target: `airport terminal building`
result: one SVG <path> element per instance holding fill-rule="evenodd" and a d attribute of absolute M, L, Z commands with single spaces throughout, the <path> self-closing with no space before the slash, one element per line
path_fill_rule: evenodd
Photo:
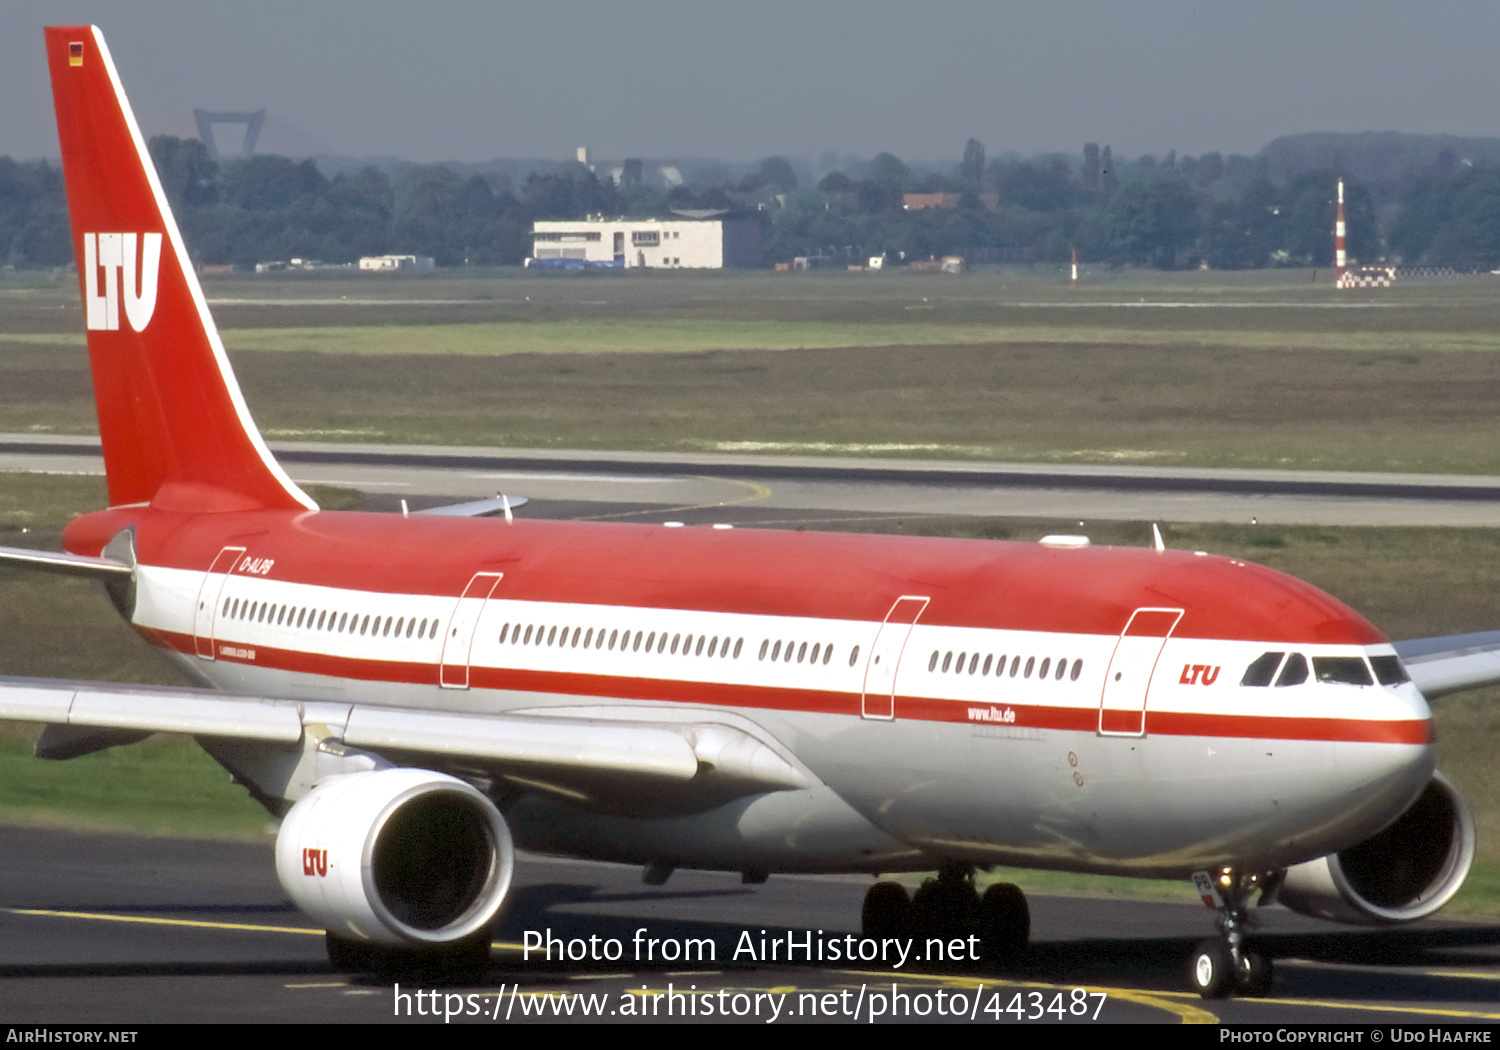
<path fill-rule="evenodd" d="M 717 269 L 732 267 L 755 267 L 760 265 L 760 223 L 744 219 L 619 219 L 590 218 L 573 221 L 535 221 L 533 228 L 533 258 L 543 265 L 566 259 L 593 266 L 615 266 L 624 268 Z"/>

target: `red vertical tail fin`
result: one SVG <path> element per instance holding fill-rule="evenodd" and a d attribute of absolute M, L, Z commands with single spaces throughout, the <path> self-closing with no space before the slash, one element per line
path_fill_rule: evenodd
<path fill-rule="evenodd" d="M 274 460 L 250 417 L 155 170 L 101 34 L 97 27 L 52 27 L 45 31 L 72 227 L 85 310 L 88 343 L 111 505 L 150 504 L 177 511 L 316 508 Z"/>

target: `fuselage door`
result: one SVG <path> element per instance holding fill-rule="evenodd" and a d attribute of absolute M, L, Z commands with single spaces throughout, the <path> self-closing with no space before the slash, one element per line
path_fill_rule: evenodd
<path fill-rule="evenodd" d="M 468 689 L 471 651 L 476 630 L 486 603 L 502 578 L 503 573 L 479 572 L 472 577 L 455 607 L 445 636 L 440 674 L 440 685 L 445 688 Z"/>
<path fill-rule="evenodd" d="M 894 718 L 894 697 L 897 684 L 896 679 L 901 657 L 912 628 L 930 601 L 926 596 L 902 596 L 895 601 L 876 636 L 867 659 L 862 700 L 862 714 L 864 718 L 890 720 Z"/>
<path fill-rule="evenodd" d="M 209 660 L 215 659 L 214 629 L 220 600 L 229 575 L 246 551 L 246 547 L 225 547 L 218 553 L 201 585 L 195 615 L 195 642 L 197 656 Z"/>
<path fill-rule="evenodd" d="M 1099 731 L 1100 735 L 1144 736 L 1144 718 L 1150 683 L 1163 647 L 1183 615 L 1183 609 L 1139 608 L 1131 616 L 1118 641 L 1108 669 L 1101 697 Z"/>

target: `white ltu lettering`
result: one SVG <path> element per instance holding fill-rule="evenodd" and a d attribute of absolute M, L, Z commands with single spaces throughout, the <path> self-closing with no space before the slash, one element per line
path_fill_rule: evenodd
<path fill-rule="evenodd" d="M 160 233 L 88 233 L 84 234 L 86 328 L 93 330 L 118 330 L 120 326 L 120 302 L 123 297 L 125 315 L 133 331 L 143 331 L 151 319 L 156 304 L 162 237 Z"/>

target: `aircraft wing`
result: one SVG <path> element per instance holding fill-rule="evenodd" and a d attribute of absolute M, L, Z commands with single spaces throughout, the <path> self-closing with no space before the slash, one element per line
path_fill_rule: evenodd
<path fill-rule="evenodd" d="M 653 709 L 635 706 L 596 708 L 559 714 L 548 711 L 500 714 L 451 713 L 405 708 L 239 696 L 198 689 L 118 685 L 50 679 L 0 678 L 0 720 L 40 722 L 47 726 L 36 748 L 43 758 L 68 758 L 139 739 L 153 732 L 169 732 L 290 752 L 301 750 L 307 730 L 337 738 L 344 745 L 404 764 L 413 758 L 430 767 L 472 770 L 561 793 L 582 804 L 625 783 L 653 787 L 653 798 L 711 796 L 715 799 L 810 787 L 814 780 L 767 743 L 741 728 L 719 722 L 689 722 L 652 718 Z"/>
<path fill-rule="evenodd" d="M 1411 678 L 1428 700 L 1462 691 L 1500 683 L 1500 631 L 1475 633 L 1395 642 L 1394 647 Z"/>

